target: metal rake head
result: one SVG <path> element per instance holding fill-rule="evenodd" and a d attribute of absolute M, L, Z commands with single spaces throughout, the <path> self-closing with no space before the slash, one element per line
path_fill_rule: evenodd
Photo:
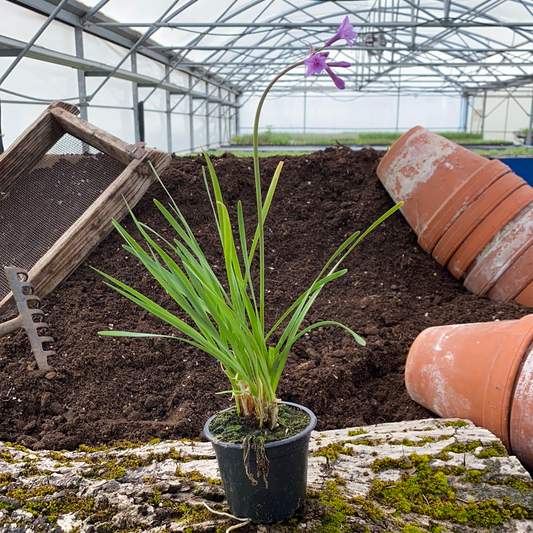
<path fill-rule="evenodd" d="M 16 318 L 0 324 L 0 337 L 4 336 L 12 332 L 21 327 L 25 329 L 31 344 L 33 354 L 37 363 L 39 370 L 44 371 L 49 371 L 53 369 L 48 363 L 47 357 L 57 354 L 53 349 L 45 349 L 45 345 L 49 345 L 55 342 L 53 338 L 46 335 L 48 328 L 48 324 L 44 322 L 44 313 L 40 308 L 41 299 L 34 295 L 34 288 L 32 284 L 28 282 L 28 274 L 25 270 L 14 267 L 5 267 L 5 273 L 11 287 L 12 293 L 18 309 L 19 314 Z"/>

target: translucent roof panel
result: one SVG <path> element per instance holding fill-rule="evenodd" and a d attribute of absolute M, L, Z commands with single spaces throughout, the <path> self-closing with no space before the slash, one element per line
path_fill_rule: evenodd
<path fill-rule="evenodd" d="M 329 60 L 350 62 L 352 66 L 341 71 L 348 91 L 394 92 L 418 92 L 422 90 L 471 94 L 490 89 L 524 85 L 533 75 L 533 0 L 335 0 L 133 0 L 85 0 L 82 25 L 88 32 L 104 28 L 117 32 L 124 28 L 133 33 L 133 42 L 140 54 L 151 52 L 161 54 L 174 69 L 200 69 L 205 77 L 228 81 L 241 92 L 256 93 L 262 91 L 281 68 L 306 58 L 311 44 L 318 48 L 333 35 L 344 17 L 348 16 L 359 36 L 352 48 L 341 40 L 332 47 Z M 273 90 L 281 93 L 298 91 L 328 91 L 333 87 L 327 75 L 304 78 L 305 68 L 301 66 L 282 78 Z M 49 0 L 57 5 L 60 0 Z"/>

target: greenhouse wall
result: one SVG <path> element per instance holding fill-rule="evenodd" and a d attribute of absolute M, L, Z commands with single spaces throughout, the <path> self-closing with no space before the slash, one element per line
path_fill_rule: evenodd
<path fill-rule="evenodd" d="M 273 131 L 313 132 L 374 131 L 405 131 L 414 126 L 419 125 L 437 131 L 458 131 L 461 126 L 461 96 L 443 96 L 438 94 L 420 95 L 379 95 L 354 93 L 347 89 L 343 92 L 334 92 L 328 97 L 321 95 L 271 97 L 267 99 L 263 109 L 260 125 L 261 131 L 271 126 Z M 241 108 L 241 133 L 250 133 L 258 97 L 253 96 Z"/>
<path fill-rule="evenodd" d="M 139 129 L 135 122 L 136 99 L 144 101 L 144 122 L 145 140 L 149 146 L 170 152 L 187 153 L 203 148 L 215 148 L 228 143 L 236 131 L 236 107 L 207 101 L 207 95 L 211 94 L 227 99 L 228 103 L 236 103 L 236 96 L 229 91 L 180 71 L 172 71 L 169 78 L 170 82 L 186 89 L 193 87 L 196 92 L 206 93 L 206 98 L 191 98 L 186 94 L 172 94 L 168 91 L 151 87 L 139 87 L 130 81 L 114 77 L 107 80 L 104 76 L 82 75 L 87 95 L 95 94 L 86 110 L 87 120 L 127 142 L 139 141 Z M 8 147 L 38 116 L 52 100 L 62 100 L 80 106 L 78 70 L 60 64 L 24 57 L 4 81 L 0 89 L 1 121 L 4 148 Z M 24 45 L 30 41 L 45 21 L 46 17 L 5 0 L 0 0 L 0 36 L 20 41 Z M 88 33 L 82 33 L 83 58 L 98 62 L 112 69 L 126 57 L 128 49 Z M 76 58 L 76 33 L 73 27 L 54 19 L 35 44 L 49 51 L 59 52 Z M 119 66 L 123 70 L 137 72 L 159 79 L 165 76 L 169 67 L 143 55 L 134 53 Z M 0 73 L 5 72 L 16 58 L 12 57 L 0 57 Z"/>
<path fill-rule="evenodd" d="M 482 133 L 485 140 L 496 140 L 515 141 L 515 132 L 529 127 L 530 115 L 532 107 L 533 94 L 522 89 L 521 91 L 510 91 L 488 92 L 486 96 L 482 94 L 475 97 L 473 106 L 474 110 L 472 117 L 472 131 Z"/>

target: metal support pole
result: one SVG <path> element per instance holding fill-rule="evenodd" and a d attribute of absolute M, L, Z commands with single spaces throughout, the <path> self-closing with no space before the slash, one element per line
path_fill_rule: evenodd
<path fill-rule="evenodd" d="M 400 89 L 398 89 L 397 98 L 397 105 L 396 118 L 396 122 L 395 131 L 398 132 L 399 130 L 400 107 L 401 101 L 401 94 Z"/>
<path fill-rule="evenodd" d="M 236 135 L 239 136 L 241 135 L 240 118 L 240 107 L 236 107 L 238 108 L 235 108 L 235 125 Z M 238 104 L 240 97 L 241 96 L 237 97 L 236 101 Z M 230 133 L 230 138 L 231 136 L 231 131 Z M 231 137 L 230 140 L 231 142 Z"/>
<path fill-rule="evenodd" d="M 222 139 L 223 131 L 222 124 L 224 112 L 223 114 L 223 108 L 222 104 L 219 104 L 218 111 L 218 145 L 221 146 L 222 144 Z M 222 92 L 220 86 L 218 89 L 218 96 L 221 101 L 222 99 Z"/>
<path fill-rule="evenodd" d="M 189 99 L 189 123 L 190 145 L 190 149 L 191 153 L 194 152 L 194 114 L 193 99 L 190 93 L 188 97 Z M 192 88 L 193 84 L 192 76 L 189 74 L 189 88 Z"/>
<path fill-rule="evenodd" d="M 206 148 L 209 149 L 210 147 L 210 120 L 209 107 L 209 103 L 207 99 L 206 99 L 204 103 L 205 110 L 206 126 Z"/>
<path fill-rule="evenodd" d="M 17 65 L 23 58 L 37 40 L 46 29 L 63 7 L 69 0 L 62 0 L 31 39 L 26 45 L 0 78 L 0 86 L 11 73 Z"/>
<path fill-rule="evenodd" d="M 527 134 L 525 142 L 526 145 L 531 146 L 532 142 L 532 138 L 533 118 L 533 93 L 532 95 L 532 101 L 529 119 L 529 125 Z"/>
<path fill-rule="evenodd" d="M 88 120 L 87 98 L 85 74 L 84 70 L 77 70 L 78 91 L 80 104 L 80 117 L 85 120 Z M 83 30 L 79 27 L 74 27 L 75 37 L 75 41 L 76 57 L 84 59 L 83 34 Z"/>
<path fill-rule="evenodd" d="M 303 132 L 305 135 L 306 131 L 306 126 L 307 106 L 307 92 L 305 89 L 303 97 Z"/>
<path fill-rule="evenodd" d="M 0 101 L 0 154 L 2 154 L 4 152 L 3 137 L 2 129 L 1 124 L 1 99 Z"/>
<path fill-rule="evenodd" d="M 468 93 L 464 92 L 462 95 L 461 104 L 461 109 L 460 126 L 459 128 L 461 132 L 466 132 L 467 130 L 468 105 L 468 100 L 469 98 Z"/>
<path fill-rule="evenodd" d="M 166 111 L 166 117 L 167 139 L 167 149 L 168 153 L 172 153 L 172 127 L 171 98 L 171 94 L 169 90 L 165 91 Z M 165 70 L 167 77 L 169 74 L 169 67 L 165 65 Z"/>
<path fill-rule="evenodd" d="M 144 111 L 144 102 L 140 100 L 137 107 L 138 111 L 139 131 L 139 139 L 141 142 L 145 142 L 145 132 Z"/>
<path fill-rule="evenodd" d="M 485 91 L 484 93 L 483 100 L 482 115 L 481 120 L 482 118 L 481 127 L 481 133 L 482 139 L 484 138 L 485 124 L 486 108 L 487 96 L 487 92 Z"/>
<path fill-rule="evenodd" d="M 138 84 L 133 82 L 132 83 L 132 95 L 133 107 L 134 129 L 135 142 L 140 142 L 141 140 L 140 126 L 139 107 L 139 97 Z M 137 55 L 134 51 L 131 56 L 131 64 L 132 72 L 137 73 Z M 143 134 L 144 137 L 144 131 Z"/>

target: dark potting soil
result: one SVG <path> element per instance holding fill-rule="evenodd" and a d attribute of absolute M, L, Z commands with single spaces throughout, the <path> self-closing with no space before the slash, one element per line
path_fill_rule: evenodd
<path fill-rule="evenodd" d="M 264 442 L 278 441 L 295 436 L 310 426 L 311 418 L 304 410 L 285 404 L 280 404 L 278 420 L 276 427 L 272 429 L 268 429 L 268 427 L 259 428 L 256 419 L 246 419 L 238 414 L 236 408 L 232 408 L 216 415 L 210 423 L 208 427 L 211 434 L 215 439 L 228 443 L 241 443 L 248 437 L 261 436 Z"/>
<path fill-rule="evenodd" d="M 109 329 L 170 334 L 174 331 L 103 284 L 103 279 L 90 266 L 103 270 L 173 308 L 172 302 L 122 246 L 122 241 L 116 230 L 88 257 L 86 261 L 42 302 L 51 334 L 56 340 L 57 356 L 49 358 L 56 371 L 43 376 L 36 371 L 28 340 L 22 330 L 0 340 L 0 440 L 15 442 L 32 448 L 73 449 L 80 444 L 97 445 L 121 440 L 146 441 L 155 438 L 200 438 L 204 422 L 215 412 L 232 404 L 230 396 L 214 394 L 228 389 L 228 382 L 217 361 L 181 341 L 169 339 L 123 339 L 97 336 L 98 330 Z M 308 334 L 294 346 L 278 390 L 280 399 L 305 405 L 317 414 L 319 430 L 425 418 L 433 415 L 410 399 L 404 386 L 404 366 L 410 345 L 423 329 L 437 325 L 521 318 L 530 310 L 515 303 L 498 304 L 468 292 L 463 285 L 417 246 L 416 235 L 398 212 L 367 237 L 344 264 L 350 272 L 326 287 L 311 309 L 307 323 L 335 319 L 364 336 L 368 344 L 361 348 L 343 329 L 325 326 Z M 266 254 L 267 320 L 271 325 L 309 285 L 332 253 L 352 231 L 364 230 L 393 204 L 374 172 L 383 152 L 365 149 L 358 152 L 341 146 L 304 156 L 271 157 L 260 162 L 265 187 L 280 159 L 286 161 L 266 225 Z M 201 173 L 203 157 L 176 157 L 162 177 L 194 230 L 215 271 L 223 275 L 223 262 Z M 252 161 L 227 154 L 213 160 L 228 206 L 236 222 L 236 203 L 241 198 L 250 229 L 255 209 Z M 134 210 L 138 218 L 170 237 L 173 233 L 163 224 L 152 199 L 168 202 L 159 184 L 154 184 Z M 125 219 L 126 228 L 132 229 L 131 219 Z"/>

